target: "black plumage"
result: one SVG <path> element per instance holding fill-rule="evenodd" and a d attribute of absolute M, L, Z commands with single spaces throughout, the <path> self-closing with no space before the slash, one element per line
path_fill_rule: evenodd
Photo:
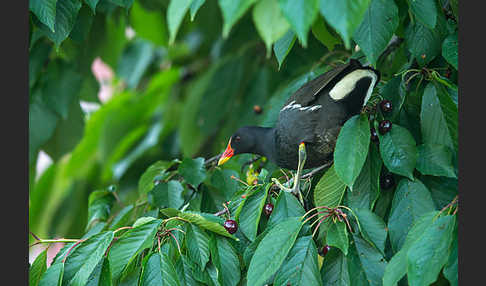
<path fill-rule="evenodd" d="M 304 168 L 311 168 L 323 165 L 332 159 L 332 155 L 340 129 L 347 119 L 359 113 L 365 103 L 369 98 L 374 87 L 378 83 L 380 76 L 379 72 L 370 67 L 364 67 L 356 60 L 352 59 L 346 64 L 342 64 L 306 83 L 290 97 L 281 109 L 276 126 L 272 128 L 252 126 L 243 127 L 237 130 L 230 139 L 227 149 L 221 157 L 219 164 L 223 163 L 235 154 L 248 153 L 258 154 L 266 157 L 280 167 L 295 170 L 298 164 L 298 145 L 305 142 L 307 157 Z"/>

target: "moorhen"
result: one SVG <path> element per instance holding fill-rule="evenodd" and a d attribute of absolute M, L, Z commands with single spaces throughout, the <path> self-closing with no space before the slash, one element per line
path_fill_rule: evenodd
<path fill-rule="evenodd" d="M 341 64 L 308 82 L 291 95 L 280 111 L 276 126 L 271 128 L 267 127 L 249 126 L 241 127 L 230 138 L 226 149 L 218 161 L 218 165 L 222 165 L 233 156 L 242 153 L 250 153 L 264 156 L 282 168 L 297 170 L 293 188 L 285 188 L 275 179 L 279 187 L 287 191 L 291 191 L 295 194 L 299 193 L 298 184 L 303 169 L 318 167 L 327 163 L 331 160 L 338 135 L 343 124 L 351 117 L 359 113 L 371 96 L 373 89 L 380 80 L 380 72 L 368 66 L 362 66 L 358 60 L 351 59 L 347 64 Z"/>

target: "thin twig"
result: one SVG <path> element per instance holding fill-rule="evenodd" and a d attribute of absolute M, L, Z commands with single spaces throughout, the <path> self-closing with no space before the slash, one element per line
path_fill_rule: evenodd
<path fill-rule="evenodd" d="M 226 213 L 227 211 L 227 209 L 222 209 L 224 210 L 221 210 L 215 213 L 214 215 L 216 216 L 220 216 Z"/>
<path fill-rule="evenodd" d="M 314 169 L 310 172 L 302 176 L 301 179 L 304 179 L 309 178 L 313 176 L 320 171 L 330 166 L 333 163 L 332 159 L 331 161 L 325 164 Z"/>
<path fill-rule="evenodd" d="M 208 159 L 204 162 L 204 166 L 206 167 L 210 165 L 212 163 L 220 158 L 223 153 L 221 153 Z"/>

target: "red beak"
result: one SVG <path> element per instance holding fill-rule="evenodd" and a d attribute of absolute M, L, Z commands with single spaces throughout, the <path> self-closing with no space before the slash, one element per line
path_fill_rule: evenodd
<path fill-rule="evenodd" d="M 229 141 L 226 149 L 220 158 L 218 162 L 218 166 L 223 164 L 231 158 L 234 154 L 234 150 L 231 146 L 231 138 Z"/>

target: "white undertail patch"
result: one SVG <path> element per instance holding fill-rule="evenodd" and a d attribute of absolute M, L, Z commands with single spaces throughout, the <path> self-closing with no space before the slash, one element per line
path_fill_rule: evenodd
<path fill-rule="evenodd" d="M 354 89 L 357 82 L 361 79 L 367 77 L 371 77 L 372 81 L 368 89 L 367 94 L 364 100 L 363 106 L 365 105 L 371 96 L 373 89 L 378 77 L 376 73 L 371 70 L 367 69 L 358 69 L 348 74 L 343 78 L 333 87 L 329 93 L 331 98 L 337 101 L 343 99 L 347 95 Z"/>

